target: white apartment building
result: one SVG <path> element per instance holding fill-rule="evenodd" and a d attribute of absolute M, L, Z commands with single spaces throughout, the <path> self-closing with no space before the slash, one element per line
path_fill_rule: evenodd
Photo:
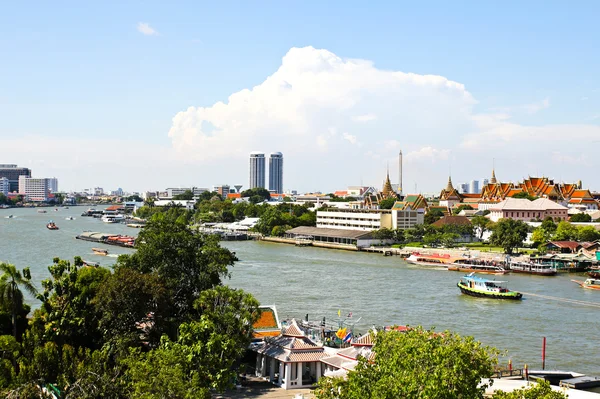
<path fill-rule="evenodd" d="M 394 229 L 408 229 L 413 227 L 418 224 L 423 224 L 424 220 L 424 210 L 362 210 L 345 209 L 333 210 L 329 209 L 324 211 L 317 211 L 317 215 L 316 228 L 322 228 L 371 231 L 383 228 Z"/>
<path fill-rule="evenodd" d="M 0 177 L 0 193 L 7 195 L 10 189 L 10 182 L 8 178 L 4 177 Z"/>
<path fill-rule="evenodd" d="M 34 178 L 23 176 L 19 176 L 19 193 L 25 196 L 26 201 L 39 202 L 43 202 L 48 200 L 49 196 L 49 179 L 43 178 Z"/>

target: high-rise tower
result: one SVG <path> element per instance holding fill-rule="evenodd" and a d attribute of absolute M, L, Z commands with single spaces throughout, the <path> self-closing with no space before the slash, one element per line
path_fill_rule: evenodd
<path fill-rule="evenodd" d="M 264 153 L 260 152 L 253 152 L 250 154 L 249 175 L 249 189 L 258 188 L 265 188 L 265 157 Z"/>
<path fill-rule="evenodd" d="M 279 194 L 283 193 L 283 156 L 281 152 L 274 152 L 270 154 L 269 161 L 269 191 L 271 191 Z"/>

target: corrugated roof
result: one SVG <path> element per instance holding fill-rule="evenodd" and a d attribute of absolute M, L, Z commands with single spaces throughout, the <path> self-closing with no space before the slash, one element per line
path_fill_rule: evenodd
<path fill-rule="evenodd" d="M 545 198 L 540 198 L 533 201 L 529 201 L 528 199 L 507 198 L 503 201 L 499 203 L 489 210 L 525 210 L 540 211 L 551 210 L 567 210 L 567 208 L 555 202 Z"/>
<path fill-rule="evenodd" d="M 292 234 L 297 235 L 327 237 L 336 238 L 359 239 L 367 239 L 372 238 L 372 232 L 368 231 L 356 230 L 334 229 L 324 228 L 320 228 L 304 226 L 300 226 L 286 231 L 286 234 Z"/>

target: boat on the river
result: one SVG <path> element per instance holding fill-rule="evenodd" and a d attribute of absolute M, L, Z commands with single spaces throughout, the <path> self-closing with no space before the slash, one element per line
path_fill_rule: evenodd
<path fill-rule="evenodd" d="M 455 262 L 457 258 L 451 256 L 447 254 L 421 254 L 417 252 L 413 252 L 406 260 L 407 262 L 411 264 L 423 266 L 429 266 L 440 267 L 445 269 L 451 264 Z"/>
<path fill-rule="evenodd" d="M 589 278 L 584 281 L 574 280 L 570 280 L 578 284 L 583 288 L 591 289 L 600 290 L 600 279 Z"/>
<path fill-rule="evenodd" d="M 66 216 L 65 220 L 75 220 L 75 218 L 71 216 L 67 217 Z"/>
<path fill-rule="evenodd" d="M 5 216 L 6 219 L 12 219 L 13 217 L 12 213 L 11 215 Z"/>
<path fill-rule="evenodd" d="M 58 230 L 59 228 L 51 219 L 46 226 L 49 230 Z"/>
<path fill-rule="evenodd" d="M 593 278 L 600 279 L 600 266 L 595 266 L 590 268 L 587 274 L 588 274 L 588 276 Z"/>
<path fill-rule="evenodd" d="M 461 279 L 457 284 L 463 294 L 477 297 L 481 297 L 497 299 L 504 299 L 519 300 L 522 298 L 522 294 L 518 292 L 509 290 L 506 286 L 507 281 L 502 281 L 490 280 L 475 276 L 475 273 L 471 273 L 461 278 Z"/>
<path fill-rule="evenodd" d="M 554 276 L 558 274 L 556 267 L 549 264 L 545 264 L 528 262 L 510 262 L 509 266 L 511 271 L 515 273 L 519 273 L 536 275 L 547 276 Z"/>
<path fill-rule="evenodd" d="M 101 265 L 97 262 L 83 260 L 83 264 L 84 266 L 93 267 L 98 267 Z"/>
<path fill-rule="evenodd" d="M 505 275 L 511 271 L 505 269 L 492 261 L 470 259 L 466 258 L 462 259 L 456 259 L 452 264 L 448 265 L 448 271 L 457 271 L 470 273 L 473 272 L 483 274 Z"/>
<path fill-rule="evenodd" d="M 38 213 L 43 213 L 41 214 L 46 213 L 47 213 L 47 211 L 42 209 L 38 209 L 37 212 Z"/>
<path fill-rule="evenodd" d="M 108 251 L 107 249 L 97 248 L 92 248 L 92 250 L 95 254 L 104 256 L 108 255 Z"/>

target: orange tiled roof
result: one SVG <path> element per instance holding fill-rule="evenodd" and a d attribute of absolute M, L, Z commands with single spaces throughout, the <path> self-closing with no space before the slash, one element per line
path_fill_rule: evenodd
<path fill-rule="evenodd" d="M 228 193 L 227 197 L 228 199 L 232 199 L 241 198 L 241 193 Z"/>
<path fill-rule="evenodd" d="M 348 195 L 348 191 L 335 191 L 334 194 L 335 195 L 339 197 L 342 197 Z"/>
<path fill-rule="evenodd" d="M 309 362 L 318 361 L 323 358 L 329 355 L 322 351 L 307 351 L 305 352 L 290 353 L 288 357 L 287 355 L 286 361 L 293 362 Z"/>
<path fill-rule="evenodd" d="M 281 332 L 278 330 L 275 330 L 271 331 L 254 331 L 253 335 L 255 339 L 256 338 L 275 337 L 279 335 L 280 335 Z"/>

